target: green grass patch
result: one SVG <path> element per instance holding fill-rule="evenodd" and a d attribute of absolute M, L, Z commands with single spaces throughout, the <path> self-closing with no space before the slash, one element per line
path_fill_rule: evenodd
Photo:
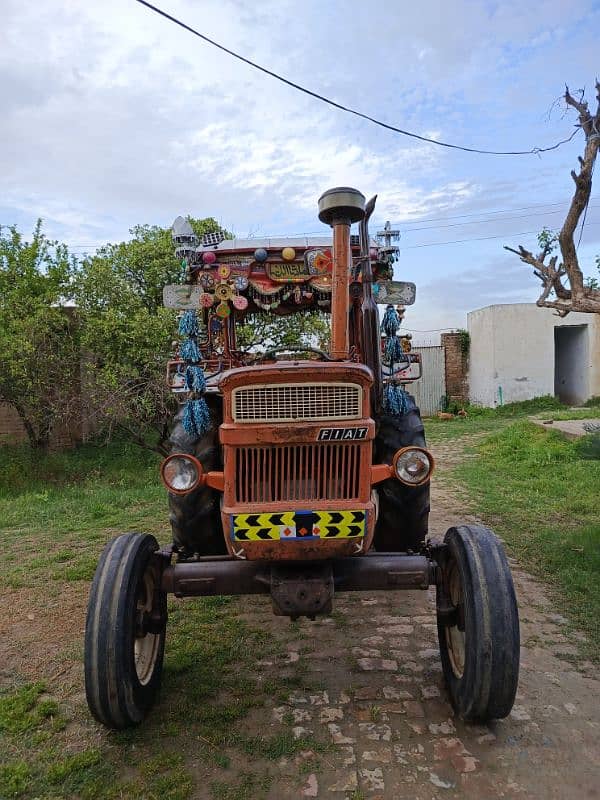
<path fill-rule="evenodd" d="M 44 683 L 39 682 L 32 684 L 24 685 L 13 691 L 0 691 L 0 733 L 21 737 L 45 724 L 51 725 L 56 729 L 62 727 L 63 721 L 59 713 L 58 705 L 55 700 L 41 697 L 45 691 Z"/>
<path fill-rule="evenodd" d="M 21 797 L 25 792 L 30 784 L 30 771 L 26 762 L 22 761 L 15 761 L 0 765 L 0 797 L 8 799 Z"/>
<path fill-rule="evenodd" d="M 41 455 L 21 446 L 2 447 L 0 455 L 0 547 L 12 556 L 2 579 L 13 588 L 32 587 L 50 580 L 59 582 L 88 581 L 93 575 L 99 554 L 105 542 L 122 531 L 146 530 L 167 538 L 167 497 L 158 477 L 159 457 L 126 442 L 114 442 L 104 446 L 85 445 L 75 450 Z"/>
<path fill-rule="evenodd" d="M 259 775 L 255 773 L 242 773 L 239 779 L 234 782 L 214 781 L 211 785 L 211 795 L 214 800 L 265 800 L 273 781 L 272 775 L 268 774 Z"/>
<path fill-rule="evenodd" d="M 600 418 L 600 406 L 594 406 L 584 409 L 572 409 L 560 410 L 556 412 L 546 412 L 539 414 L 540 419 L 544 420 L 563 421 L 571 420 L 594 419 Z"/>
<path fill-rule="evenodd" d="M 594 396 L 590 398 L 583 404 L 583 405 L 588 408 L 592 408 L 599 407 L 600 409 L 600 396 Z"/>
<path fill-rule="evenodd" d="M 110 733 L 99 746 L 96 729 L 82 700 L 63 705 L 60 697 L 49 696 L 43 682 L 17 685 L 0 692 L 0 797 L 27 800 L 144 798 L 148 800 L 185 800 L 198 790 L 197 781 L 218 782 L 236 756 L 248 757 L 240 742 L 244 740 L 243 721 L 250 711 L 265 704 L 270 688 L 276 695 L 290 691 L 286 674 L 267 676 L 256 668 L 256 660 L 283 655 L 282 648 L 267 631 L 244 620 L 237 598 L 210 598 L 170 602 L 163 688 L 158 704 L 139 728 Z M 33 603 L 42 604 L 49 595 L 56 597 L 69 582 L 80 582 L 82 604 L 104 543 L 124 530 L 152 531 L 162 543 L 169 540 L 167 497 L 158 477 L 159 457 L 124 442 L 114 442 L 107 446 L 86 446 L 73 451 L 40 456 L 20 447 L 3 447 L 0 454 L 0 545 L 7 556 L 0 567 L 3 586 L 27 587 Z M 272 782 L 259 775 L 238 780 L 234 786 L 222 781 L 221 795 L 225 797 L 262 797 Z M 82 657 L 82 642 L 68 639 L 61 657 L 65 664 Z M 290 744 L 262 743 L 265 751 L 290 748 Z M 189 760 L 195 763 L 196 780 L 187 765 Z M 78 734 L 71 740 L 73 722 Z"/>
<path fill-rule="evenodd" d="M 568 440 L 556 431 L 549 431 L 526 421 L 518 421 L 506 429 L 496 432 L 474 447 L 478 458 L 465 461 L 454 469 L 453 478 L 464 484 L 472 495 L 474 511 L 494 527 L 524 567 L 545 579 L 558 592 L 575 623 L 587 632 L 591 640 L 589 653 L 598 657 L 600 642 L 600 506 L 598 500 L 600 481 L 600 461 L 582 457 L 580 440 Z"/>
<path fill-rule="evenodd" d="M 449 404 L 445 410 L 455 414 L 462 409 L 466 411 L 468 416 L 483 418 L 506 417 L 511 418 L 545 411 L 549 409 L 563 409 L 567 407 L 557 398 L 551 395 L 545 395 L 527 400 L 508 403 L 494 407 L 493 408 L 479 405 L 463 404 L 455 402 Z"/>
<path fill-rule="evenodd" d="M 305 737 L 295 738 L 291 730 L 286 730 L 281 733 L 271 737 L 256 736 L 243 738 L 240 743 L 242 748 L 249 756 L 260 757 L 270 760 L 278 760 L 284 757 L 291 757 L 303 751 L 323 752 L 328 749 L 327 745 L 311 737 Z"/>

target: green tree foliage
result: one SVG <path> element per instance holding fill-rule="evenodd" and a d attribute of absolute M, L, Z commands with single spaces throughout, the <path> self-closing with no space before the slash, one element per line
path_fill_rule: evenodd
<path fill-rule="evenodd" d="M 548 254 L 555 252 L 558 246 L 558 233 L 548 228 L 544 227 L 538 235 L 538 244 L 542 251 Z M 589 276 L 584 279 L 584 286 L 589 289 L 600 290 L 600 278 L 593 276 Z M 600 256 L 596 256 L 596 267 L 600 277 Z"/>
<path fill-rule="evenodd" d="M 46 448 L 51 430 L 59 421 L 70 425 L 84 413 L 98 434 L 121 430 L 139 444 L 164 453 L 177 402 L 165 384 L 166 363 L 173 352 L 172 342 L 177 336 L 177 313 L 162 306 L 162 289 L 166 284 L 182 282 L 184 269 L 175 257 L 170 229 L 142 224 L 131 229 L 131 240 L 105 245 L 77 265 L 64 246 L 46 239 L 38 222 L 31 242 L 26 242 L 14 227 L 3 231 L 0 254 L 0 400 L 11 403 L 21 416 L 33 445 Z M 237 331 L 240 349 L 283 350 L 304 347 L 327 348 L 329 336 L 328 315 L 321 312 L 304 312 L 281 316 L 265 313 L 251 315 Z M 198 235 L 220 229 L 216 219 L 189 220 Z M 63 308 L 67 300 L 74 300 L 75 308 Z M 78 403 L 81 395 L 85 408 Z"/>
<path fill-rule="evenodd" d="M 91 369 L 86 370 L 87 392 L 92 398 L 92 410 L 97 428 L 110 432 L 115 428 L 125 430 L 137 443 L 163 452 L 176 405 L 165 384 L 166 363 L 172 351 L 172 342 L 176 334 L 176 314 L 162 306 L 162 290 L 165 284 L 182 282 L 183 268 L 175 256 L 170 230 L 156 226 L 139 225 L 131 229 L 132 238 L 128 241 L 104 246 L 81 263 L 75 294 L 82 326 L 81 338 Z M 198 235 L 220 229 L 215 219 L 190 220 Z"/>
<path fill-rule="evenodd" d="M 72 309 L 63 308 L 71 293 L 75 264 L 65 245 L 47 239 L 42 230 L 42 221 L 38 220 L 30 241 L 25 240 L 13 225 L 0 231 L 0 401 L 8 403 L 18 412 L 33 448 L 47 449 L 52 429 L 61 424 L 69 425 L 78 414 L 79 348 L 77 327 L 74 323 Z"/>
<path fill-rule="evenodd" d="M 238 328 L 238 345 L 241 349 L 270 350 L 292 350 L 296 347 L 326 349 L 329 343 L 330 334 L 329 315 L 319 311 L 311 311 L 281 315 L 264 312 L 249 315 L 244 324 Z"/>

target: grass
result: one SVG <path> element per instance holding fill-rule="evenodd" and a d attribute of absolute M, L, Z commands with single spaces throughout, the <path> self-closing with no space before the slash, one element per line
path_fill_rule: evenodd
<path fill-rule="evenodd" d="M 462 460 L 448 477 L 457 487 L 465 488 L 471 497 L 470 510 L 494 528 L 507 544 L 509 550 L 525 568 L 544 579 L 554 591 L 557 603 L 589 637 L 588 655 L 597 658 L 600 650 L 600 505 L 598 498 L 600 483 L 600 449 L 594 436 L 569 441 L 558 432 L 541 428 L 522 418 L 507 418 L 500 413 L 484 419 L 460 420 L 458 429 L 478 437 L 471 438 L 473 458 Z M 440 424 L 429 422 L 427 428 L 433 443 L 455 438 L 457 429 L 439 431 Z"/>
<path fill-rule="evenodd" d="M 246 621 L 235 598 L 210 598 L 169 602 L 169 623 L 162 694 L 158 704 L 142 726 L 122 732 L 102 733 L 90 718 L 81 694 L 81 622 L 64 629 L 64 647 L 57 657 L 58 665 L 75 668 L 75 695 L 50 678 L 45 685 L 17 674 L 0 688 L 0 798 L 54 800 L 58 798 L 184 800 L 196 792 L 199 780 L 216 798 L 261 798 L 273 781 L 268 771 L 274 759 L 297 753 L 299 748 L 323 749 L 319 741 L 294 740 L 290 733 L 277 737 L 260 736 L 244 727 L 247 715 L 275 697 L 284 700 L 304 679 L 289 669 L 255 670 L 256 659 L 283 658 L 285 646 L 263 629 Z M 0 456 L 0 545 L 8 556 L 0 567 L 1 586 L 27 590 L 26 598 L 42 621 L 47 598 L 60 597 L 69 583 L 78 604 L 76 614 L 82 619 L 90 580 L 105 542 L 121 531 L 142 530 L 154 533 L 161 542 L 169 541 L 165 494 L 158 479 L 158 457 L 120 441 L 104 447 L 86 446 L 75 451 L 33 457 L 25 447 L 3 447 Z M 246 763 L 252 758 L 252 774 L 233 774 L 232 764 Z"/>
<path fill-rule="evenodd" d="M 216 800 L 258 800 L 274 792 L 274 765 L 283 757 L 293 762 L 300 751 L 325 752 L 326 745 L 312 738 L 295 740 L 288 728 L 274 735 L 251 726 L 252 712 L 268 703 L 283 704 L 291 691 L 307 687 L 313 679 L 298 665 L 281 668 L 276 660 L 285 655 L 285 643 L 251 622 L 236 599 L 211 598 L 195 601 L 171 601 L 163 689 L 160 701 L 142 727 L 118 733 L 103 733 L 90 719 L 81 694 L 81 626 L 89 582 L 104 543 L 122 530 L 145 530 L 168 542 L 165 494 L 157 479 L 158 458 L 121 441 L 105 447 L 92 446 L 40 458 L 19 447 L 4 447 L 0 453 L 0 545 L 7 556 L 0 566 L 0 586 L 25 589 L 22 596 L 31 608 L 43 640 L 45 606 L 50 598 L 61 600 L 67 586 L 76 617 L 61 624 L 58 650 L 45 674 L 11 674 L 0 687 L 0 798 L 27 800 L 146 798 L 150 800 L 185 800 L 202 789 Z M 498 530 L 523 565 L 549 582 L 593 643 L 598 642 L 598 488 L 600 481 L 598 456 L 585 457 L 587 444 L 564 440 L 558 433 L 526 423 L 525 416 L 541 409 L 529 406 L 471 415 L 446 422 L 427 422 L 429 441 L 469 449 L 473 457 L 458 465 L 449 478 L 472 494 L 472 509 Z M 65 666 L 71 670 L 64 685 L 50 674 Z M 275 667 L 256 669 L 256 660 L 272 659 Z M 290 636 L 299 637 L 301 625 L 289 628 Z M 344 615 L 336 615 L 338 625 L 345 625 Z M 372 707 L 372 719 L 379 717 L 378 707 Z"/>
<path fill-rule="evenodd" d="M 594 406 L 584 409 L 574 409 L 560 410 L 554 413 L 549 412 L 545 412 L 539 415 L 540 419 L 545 420 L 563 421 L 564 420 L 595 419 L 600 418 L 600 406 Z"/>
<path fill-rule="evenodd" d="M 0 547 L 14 556 L 11 567 L 1 577 L 12 588 L 32 587 L 48 580 L 60 583 L 92 579 L 100 548 L 111 537 L 122 531 L 142 529 L 166 537 L 165 493 L 157 478 L 159 457 L 127 443 L 114 443 L 107 446 L 84 446 L 73 452 L 52 453 L 45 456 L 34 454 L 26 447 L 3 447 L 0 462 Z"/>

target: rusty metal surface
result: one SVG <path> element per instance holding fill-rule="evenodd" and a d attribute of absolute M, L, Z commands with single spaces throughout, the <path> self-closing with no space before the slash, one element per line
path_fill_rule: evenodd
<path fill-rule="evenodd" d="M 271 564 L 263 562 L 220 558 L 173 564 L 165 567 L 162 577 L 161 590 L 179 596 L 267 594 L 271 591 Z M 400 554 L 381 554 L 373 553 L 357 558 L 338 558 L 330 562 L 336 592 L 355 591 L 370 591 L 412 589 L 424 589 L 435 582 L 435 563 L 425 556 Z M 294 580 L 301 579 L 303 569 L 308 577 L 314 573 L 315 564 L 295 562 L 294 567 Z M 277 578 L 280 582 L 284 574 L 278 566 Z"/>
<path fill-rule="evenodd" d="M 344 360 L 348 358 L 349 348 L 348 313 L 349 309 L 349 292 L 348 281 L 352 264 L 352 256 L 350 244 L 350 225 L 343 222 L 337 222 L 333 226 L 333 259 L 332 282 L 331 321 L 331 355 L 333 359 Z"/>
<path fill-rule="evenodd" d="M 379 315 L 377 305 L 372 293 L 373 275 L 370 254 L 370 246 L 368 228 L 369 219 L 375 207 L 377 194 L 367 202 L 364 218 L 360 221 L 360 238 L 362 273 L 363 300 L 361 309 L 362 315 L 362 328 L 363 358 L 366 364 L 371 370 L 374 377 L 374 381 L 371 391 L 371 402 L 373 413 L 377 414 L 380 408 L 382 395 L 382 385 L 380 353 Z"/>
<path fill-rule="evenodd" d="M 365 450 L 364 446 L 353 442 L 347 444 L 324 442 L 310 444 L 286 445 L 275 447 L 244 447 L 235 449 L 236 465 L 235 502 L 241 504 L 271 502 L 283 502 L 334 500 L 360 499 L 360 477 L 361 451 Z"/>
<path fill-rule="evenodd" d="M 293 619 L 304 616 L 314 619 L 317 614 L 328 614 L 332 612 L 334 591 L 334 579 L 332 566 L 330 562 L 322 563 L 307 565 L 273 565 L 271 569 L 271 596 L 273 611 L 276 615 L 289 616 Z"/>
<path fill-rule="evenodd" d="M 259 446 L 265 444 L 306 444 L 319 441 L 319 434 L 322 429 L 329 428 L 343 429 L 366 428 L 367 432 L 359 441 L 368 442 L 375 437 L 375 425 L 372 419 L 366 418 L 336 421 L 331 420 L 312 422 L 278 423 L 249 425 L 232 423 L 223 423 L 219 431 L 221 444 L 226 445 L 251 446 Z"/>
<path fill-rule="evenodd" d="M 223 373 L 218 385 L 224 396 L 223 418 L 225 423 L 233 423 L 231 403 L 231 392 L 237 387 L 257 384 L 329 382 L 355 382 L 367 389 L 372 384 L 373 378 L 371 371 L 365 365 L 354 363 L 339 363 L 308 361 L 297 361 L 279 362 L 275 364 L 257 365 L 250 367 L 236 368 Z M 370 405 L 365 401 L 363 408 L 363 417 L 370 417 Z"/>
<path fill-rule="evenodd" d="M 426 589 L 431 584 L 435 583 L 435 565 L 426 556 L 418 555 L 372 553 L 362 558 L 346 559 L 336 562 L 334 573 L 336 584 L 336 591 L 347 591 L 409 589 Z"/>

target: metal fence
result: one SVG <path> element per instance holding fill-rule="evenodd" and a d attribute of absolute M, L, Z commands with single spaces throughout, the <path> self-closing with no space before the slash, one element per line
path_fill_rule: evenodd
<path fill-rule="evenodd" d="M 443 346 L 427 346 L 423 347 L 414 347 L 413 351 L 421 354 L 423 377 L 407 387 L 409 392 L 414 395 L 417 406 L 420 408 L 422 416 L 432 416 L 442 409 L 443 401 L 446 394 L 445 373 L 445 352 Z"/>

